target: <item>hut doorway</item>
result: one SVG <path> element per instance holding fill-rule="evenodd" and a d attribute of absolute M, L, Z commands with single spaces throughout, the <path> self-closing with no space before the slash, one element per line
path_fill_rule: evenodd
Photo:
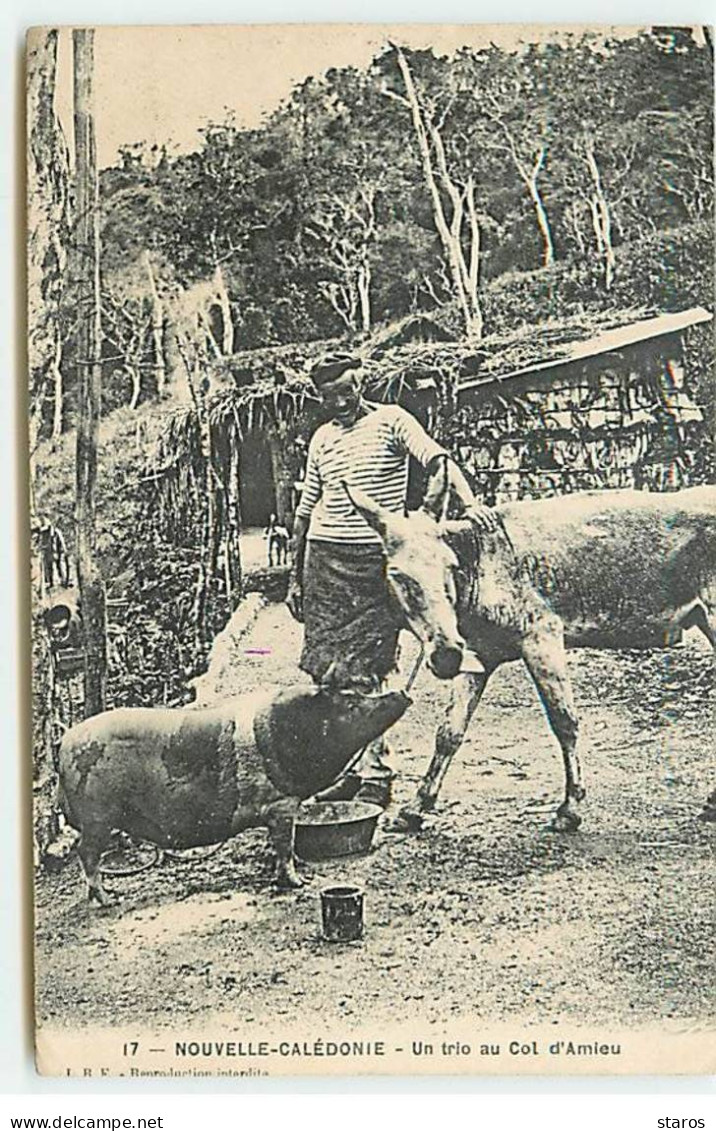
<path fill-rule="evenodd" d="M 244 529 L 253 527 L 265 528 L 268 524 L 270 515 L 276 513 L 276 493 L 270 448 L 266 436 L 258 430 L 252 430 L 243 437 L 240 456 L 240 498 L 242 525 Z"/>

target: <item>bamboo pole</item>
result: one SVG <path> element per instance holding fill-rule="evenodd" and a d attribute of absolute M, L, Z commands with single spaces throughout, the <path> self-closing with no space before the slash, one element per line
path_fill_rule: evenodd
<path fill-rule="evenodd" d="M 80 282 L 80 319 L 78 347 L 79 377 L 79 407 L 77 431 L 76 475 L 77 570 L 83 625 L 85 680 L 85 716 L 104 710 L 106 690 L 106 633 L 104 591 L 96 559 L 95 503 L 97 470 L 97 452 L 101 395 L 101 319 L 99 263 L 99 209 L 93 107 L 93 29 L 73 30 L 73 70 L 75 145 L 77 192 L 77 246 Z"/>

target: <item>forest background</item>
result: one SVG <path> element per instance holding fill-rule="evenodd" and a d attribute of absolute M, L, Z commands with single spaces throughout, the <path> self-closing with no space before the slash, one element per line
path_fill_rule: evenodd
<path fill-rule="evenodd" d="M 214 379 L 238 353 L 294 345 L 296 358 L 310 358 L 321 341 L 360 346 L 407 317 L 424 314 L 446 335 L 476 349 L 483 339 L 622 310 L 665 311 L 713 305 L 713 47 L 707 29 L 664 27 L 617 32 L 560 30 L 529 40 L 462 47 L 447 55 L 387 42 L 367 64 L 336 67 L 304 79 L 256 124 L 246 127 L 233 110 L 199 130 L 193 148 L 130 137 L 99 175 L 102 402 L 97 504 L 98 556 L 107 593 L 120 605 L 138 643 L 136 657 L 115 665 L 111 702 L 180 702 L 242 588 L 207 612 L 207 570 L 197 535 L 168 536 L 153 487 L 176 446 L 178 423 L 196 422 L 195 474 L 183 480 L 199 498 L 212 476 L 206 457 Z M 50 29 L 38 40 L 28 59 L 30 232 L 30 426 L 32 509 L 61 528 L 73 554 L 75 429 L 78 407 L 81 256 L 75 174 L 58 106 L 58 31 Z M 693 392 L 708 421 L 714 421 L 713 335 L 702 326 L 686 339 Z"/>

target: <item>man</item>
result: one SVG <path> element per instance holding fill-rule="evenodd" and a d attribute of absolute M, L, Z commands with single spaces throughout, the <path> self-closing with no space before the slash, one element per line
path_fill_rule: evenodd
<path fill-rule="evenodd" d="M 362 398 L 359 358 L 339 353 L 321 362 L 311 375 L 330 419 L 316 430 L 310 442 L 304 487 L 296 513 L 293 536 L 293 562 L 287 602 L 294 617 L 305 624 L 301 666 L 317 683 L 376 692 L 395 665 L 400 626 L 387 589 L 382 545 L 377 534 L 352 505 L 342 483 L 354 484 L 389 511 L 405 513 L 409 455 L 425 467 L 446 454 L 410 413 L 395 405 L 375 405 Z M 385 742 L 380 738 L 366 751 L 351 778 L 344 779 L 329 793 L 333 798 L 354 796 L 386 806 L 389 801 L 392 772 L 384 762 Z M 493 528 L 491 512 L 478 503 L 458 467 L 448 459 L 449 481 L 467 514 L 480 527 Z"/>
<path fill-rule="evenodd" d="M 287 560 L 290 541 L 290 536 L 286 527 L 278 523 L 276 514 L 271 513 L 268 525 L 264 532 L 267 545 L 267 563 L 269 568 L 286 564 Z"/>

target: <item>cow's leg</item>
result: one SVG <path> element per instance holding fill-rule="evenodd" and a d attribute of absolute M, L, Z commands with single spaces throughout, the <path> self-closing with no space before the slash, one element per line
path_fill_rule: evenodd
<path fill-rule="evenodd" d="M 95 826 L 85 823 L 77 850 L 87 884 L 87 892 L 88 902 L 96 902 L 103 907 L 117 905 L 120 901 L 120 896 L 109 892 L 104 888 L 100 867 L 101 856 L 108 844 L 110 831 L 106 824 Z"/>
<path fill-rule="evenodd" d="M 464 673 L 454 679 L 447 714 L 437 731 L 433 756 L 427 771 L 419 786 L 415 797 L 408 805 L 403 807 L 393 823 L 393 828 L 400 831 L 419 831 L 422 824 L 422 813 L 433 810 L 443 780 L 452 759 L 462 742 L 470 721 L 484 691 L 490 672 Z"/>
<path fill-rule="evenodd" d="M 577 807 L 586 794 L 582 783 L 580 766 L 576 751 L 578 727 L 562 634 L 556 631 L 547 631 L 525 640 L 522 650 L 523 657 L 534 681 L 552 729 L 560 745 L 564 762 L 566 783 L 564 801 L 559 807 L 551 827 L 556 831 L 575 832 L 582 820 Z"/>
<path fill-rule="evenodd" d="M 298 888 L 304 883 L 296 868 L 294 852 L 295 820 L 300 802 L 298 798 L 284 798 L 266 807 L 264 817 L 277 858 L 276 869 L 276 883 L 279 888 Z"/>
<path fill-rule="evenodd" d="M 557 812 L 551 826 L 557 832 L 575 832 L 581 821 L 578 808 L 579 802 L 584 800 L 586 790 L 581 782 L 581 772 L 577 755 L 577 738 L 579 727 L 567 664 L 567 656 L 561 631 L 548 630 L 535 637 L 526 638 L 523 647 L 523 658 L 534 681 L 551 727 L 560 745 L 564 762 L 564 777 L 566 781 L 564 788 L 564 799 Z"/>

